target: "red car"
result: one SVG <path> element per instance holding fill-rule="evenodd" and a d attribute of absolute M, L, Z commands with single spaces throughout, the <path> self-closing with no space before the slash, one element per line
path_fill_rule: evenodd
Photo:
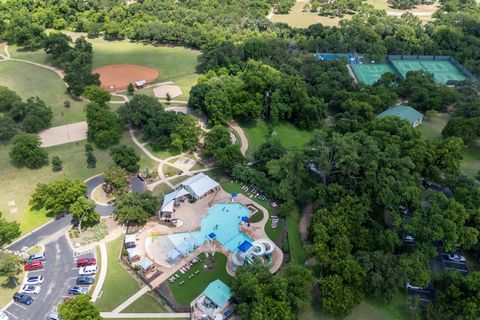
<path fill-rule="evenodd" d="M 76 261 L 76 264 L 78 268 L 83 267 L 89 266 L 96 265 L 96 259 L 94 258 L 81 258 Z"/>
<path fill-rule="evenodd" d="M 43 265 L 44 266 L 42 261 L 33 261 L 35 262 L 31 262 L 24 265 L 24 271 L 31 271 L 36 270 L 43 269 Z"/>

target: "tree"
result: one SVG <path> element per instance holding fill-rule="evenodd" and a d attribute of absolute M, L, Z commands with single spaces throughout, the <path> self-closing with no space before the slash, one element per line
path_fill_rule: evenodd
<path fill-rule="evenodd" d="M 78 295 L 73 298 L 66 301 L 60 304 L 59 309 L 59 315 L 62 319 L 67 320 L 103 320 L 98 309 L 92 301 L 90 295 Z"/>
<path fill-rule="evenodd" d="M 120 140 L 122 132 L 122 128 L 119 120 L 117 114 L 112 111 L 109 106 L 92 102 L 86 105 L 86 114 L 88 127 L 88 131 L 87 133 L 89 141 L 93 142 L 100 148 L 104 149 L 115 144 Z"/>
<path fill-rule="evenodd" d="M 19 224 L 17 221 L 8 222 L 2 217 L 2 212 L 0 212 L 0 248 L 9 243 L 21 234 Z"/>
<path fill-rule="evenodd" d="M 7 115 L 2 115 L 4 116 L 0 116 L 0 140 L 5 141 L 7 141 L 11 139 L 17 132 L 18 131 L 17 126 L 15 122 L 11 117 Z"/>
<path fill-rule="evenodd" d="M 140 157 L 137 153 L 134 148 L 126 145 L 120 145 L 120 146 L 112 148 L 110 152 L 110 155 L 114 161 L 116 165 L 132 173 L 138 172 L 140 167 L 139 165 Z"/>
<path fill-rule="evenodd" d="M 98 104 L 103 105 L 107 103 L 111 99 L 111 95 L 109 92 L 97 85 L 90 85 L 86 87 L 85 87 L 83 95 L 89 100 Z"/>
<path fill-rule="evenodd" d="M 256 167 L 263 171 L 266 171 L 266 165 L 270 160 L 279 159 L 286 154 L 287 150 L 277 139 L 269 139 L 264 142 L 254 154 L 255 164 Z"/>
<path fill-rule="evenodd" d="M 180 150 L 187 151 L 192 151 L 198 147 L 199 141 L 200 136 L 202 132 L 201 128 L 199 127 L 195 118 L 188 115 L 186 115 L 181 117 L 179 122 L 176 125 L 174 130 L 170 136 L 172 143 L 172 145 Z"/>
<path fill-rule="evenodd" d="M 95 156 L 93 153 L 93 147 L 91 144 L 87 143 L 86 145 L 85 143 L 85 151 L 87 166 L 89 168 L 95 168 L 96 166 L 96 161 L 97 161 Z"/>
<path fill-rule="evenodd" d="M 51 31 L 45 39 L 43 45 L 46 54 L 51 54 L 53 59 L 55 60 L 59 58 L 64 54 L 72 49 L 70 45 L 72 41 L 71 37 L 63 33 L 55 31 Z"/>
<path fill-rule="evenodd" d="M 85 184 L 77 180 L 73 180 L 67 177 L 63 177 L 48 184 L 39 183 L 31 197 L 30 204 L 44 208 L 56 216 L 58 216 L 70 211 L 72 205 L 76 202 L 79 197 L 85 197 L 87 192 L 87 188 Z"/>
<path fill-rule="evenodd" d="M 12 142 L 12 146 L 10 150 L 9 155 L 11 160 L 14 165 L 20 167 L 24 166 L 31 169 L 37 169 L 47 164 L 48 164 L 48 154 L 46 150 L 41 147 L 41 142 L 38 136 L 34 134 L 20 133 L 13 137 Z"/>
<path fill-rule="evenodd" d="M 297 265 L 293 264 L 288 264 L 282 272 L 281 276 L 286 279 L 287 285 L 287 299 L 293 312 L 297 313 L 303 310 L 310 304 L 311 296 L 310 290 L 314 279 L 311 271 L 302 266 Z"/>
<path fill-rule="evenodd" d="M 339 275 L 331 275 L 321 279 L 320 284 L 320 290 L 319 294 L 321 305 L 328 313 L 337 315 L 344 315 L 349 314 L 356 305 L 360 302 L 362 297 L 359 291 L 343 283 L 342 277 Z"/>
<path fill-rule="evenodd" d="M 149 96 L 142 94 L 137 94 L 127 102 L 118 109 L 118 113 L 121 120 L 124 124 L 130 124 L 134 128 L 138 129 L 142 129 L 148 122 L 158 114 L 158 111 L 163 111 L 162 105 L 160 103 L 155 97 Z"/>
<path fill-rule="evenodd" d="M 18 256 L 11 253 L 4 252 L 0 252 L 0 276 L 6 277 L 10 281 L 15 281 L 17 276 L 22 270 L 22 259 Z"/>
<path fill-rule="evenodd" d="M 205 135 L 205 145 L 204 149 L 203 156 L 207 158 L 213 156 L 217 149 L 221 149 L 231 144 L 231 140 L 230 133 L 224 126 L 220 125 L 216 125 L 209 131 Z"/>
<path fill-rule="evenodd" d="M 23 104 L 22 109 L 25 112 L 22 119 L 16 119 L 18 121 L 23 120 L 22 126 L 24 131 L 31 133 L 36 133 L 43 129 L 48 128 L 50 125 L 53 114 L 50 107 L 46 106 L 43 100 L 36 97 L 35 98 L 31 97 Z M 10 109 L 10 115 L 12 112 L 15 108 Z M 17 106 L 21 106 L 18 103 Z M 13 116 L 14 119 L 16 118 Z"/>
<path fill-rule="evenodd" d="M 96 205 L 93 200 L 88 200 L 85 196 L 81 196 L 70 206 L 70 211 L 72 218 L 77 219 L 78 221 L 78 229 L 81 234 L 82 230 L 82 224 L 87 225 L 94 225 L 100 221 L 100 217 L 99 213 L 95 211 Z"/>
<path fill-rule="evenodd" d="M 242 153 L 241 153 L 239 145 L 229 145 L 226 147 L 221 149 L 217 149 L 214 154 L 214 160 L 217 166 L 223 169 L 229 173 L 231 173 L 235 165 L 242 164 L 244 163 L 245 159 Z"/>
<path fill-rule="evenodd" d="M 52 171 L 56 172 L 61 171 L 63 167 L 62 166 L 62 161 L 59 156 L 53 156 L 51 161 L 52 165 Z"/>
<path fill-rule="evenodd" d="M 127 193 L 122 195 L 117 199 L 115 208 L 114 212 L 114 216 L 116 220 L 122 223 L 127 223 L 132 222 L 141 223 L 147 221 L 148 218 L 154 214 L 157 208 L 158 203 L 156 198 L 155 198 L 150 191 L 142 193 Z"/>
<path fill-rule="evenodd" d="M 129 186 L 127 172 L 122 168 L 115 166 L 109 166 L 104 173 L 105 182 L 112 192 L 114 196 L 118 197 L 120 195 L 124 193 L 128 192 L 128 188 Z"/>
<path fill-rule="evenodd" d="M 465 144 L 469 144 L 480 136 L 480 129 L 478 125 L 480 117 L 474 118 L 453 117 L 449 120 L 447 124 L 442 131 L 442 135 L 444 138 L 449 137 L 458 137 L 462 139 Z"/>
<path fill-rule="evenodd" d="M 21 97 L 16 94 L 16 92 L 4 86 L 0 86 L 0 112 L 7 112 L 16 104 L 21 102 L 22 101 Z"/>
<path fill-rule="evenodd" d="M 133 95 L 135 90 L 135 89 L 132 83 L 129 83 L 127 87 L 127 94 L 129 95 Z"/>

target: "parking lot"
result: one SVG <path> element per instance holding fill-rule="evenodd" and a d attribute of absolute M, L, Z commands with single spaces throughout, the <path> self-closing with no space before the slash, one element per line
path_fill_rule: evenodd
<path fill-rule="evenodd" d="M 442 261 L 442 263 L 444 270 L 454 270 L 459 272 L 463 274 L 468 274 L 469 272 L 468 268 L 465 262 L 461 262 L 453 261 L 449 260 L 446 253 L 442 253 L 440 254 Z"/>
<path fill-rule="evenodd" d="M 31 294 L 34 300 L 32 304 L 28 306 L 14 302 L 6 310 L 7 315 L 12 319 L 29 320 L 41 320 L 46 319 L 59 302 L 63 301 L 64 297 L 68 296 L 68 287 L 75 284 L 75 280 L 78 274 L 78 270 L 74 262 L 74 258 L 93 257 L 94 252 L 87 252 L 77 256 L 70 247 L 65 236 L 61 236 L 58 240 L 49 243 L 45 245 L 46 259 L 43 270 L 30 271 L 27 275 L 41 275 L 46 279 L 41 286 L 41 290 L 39 294 Z"/>

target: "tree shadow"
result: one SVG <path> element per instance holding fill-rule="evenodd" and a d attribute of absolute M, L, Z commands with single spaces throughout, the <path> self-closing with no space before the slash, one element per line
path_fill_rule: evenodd
<path fill-rule="evenodd" d="M 18 277 L 14 277 L 16 278 L 8 278 L 3 281 L 0 285 L 0 288 L 3 289 L 7 290 L 7 289 L 11 290 L 16 288 L 18 283 Z"/>

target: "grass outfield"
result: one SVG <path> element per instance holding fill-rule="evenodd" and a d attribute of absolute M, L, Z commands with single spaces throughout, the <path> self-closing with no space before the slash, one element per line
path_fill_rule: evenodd
<path fill-rule="evenodd" d="M 210 270 L 206 270 L 204 266 L 206 259 L 203 253 L 199 255 L 201 261 L 192 266 L 188 272 L 184 274 L 178 273 L 181 276 L 173 283 L 167 282 L 177 303 L 187 306 L 189 306 L 192 300 L 196 298 L 207 287 L 209 283 L 217 279 L 219 279 L 229 286 L 233 278 L 227 273 L 226 269 L 227 257 L 217 251 L 213 257 L 215 260 Z M 187 277 L 195 273 L 197 270 L 201 271 L 190 279 Z M 180 281 L 185 281 L 181 286 Z"/>
<path fill-rule="evenodd" d="M 124 268 L 119 260 L 120 253 L 123 243 L 123 237 L 120 237 L 115 240 L 107 243 L 108 269 L 106 277 L 102 289 L 102 293 L 95 303 L 100 311 L 111 311 L 113 310 L 140 289 L 140 287 L 136 281 Z"/>
<path fill-rule="evenodd" d="M 83 108 L 85 103 L 71 99 L 66 93 L 66 88 L 62 80 L 53 72 L 43 68 L 26 63 L 11 61 L 5 61 L 0 63 L 0 85 L 8 87 L 13 90 L 25 100 L 29 97 L 36 96 L 45 101 L 46 105 L 51 107 L 53 113 L 52 126 L 56 126 L 85 120 L 85 116 Z M 64 101 L 70 101 L 70 108 L 65 108 L 63 105 Z"/>
<path fill-rule="evenodd" d="M 160 301 L 151 293 L 146 293 L 122 311 L 122 313 L 159 313 L 167 311 Z"/>
<path fill-rule="evenodd" d="M 275 23 L 280 22 L 285 23 L 293 27 L 302 28 L 306 28 L 311 25 L 320 23 L 325 26 L 338 26 L 341 18 L 335 17 L 331 17 L 321 16 L 317 13 L 313 12 L 303 12 L 303 6 L 309 2 L 307 1 L 297 1 L 288 14 L 273 14 L 271 21 Z M 343 18 L 348 19 L 351 17 L 347 15 Z"/>
<path fill-rule="evenodd" d="M 273 128 L 274 132 L 270 135 L 267 123 L 261 120 L 244 122 L 240 123 L 240 125 L 245 132 L 249 142 L 249 147 L 247 151 L 247 157 L 252 157 L 255 151 L 258 150 L 263 142 L 270 137 L 274 137 L 280 141 L 286 148 L 302 147 L 304 145 L 313 137 L 314 133 L 313 131 L 301 130 L 297 128 L 292 124 L 287 122 L 282 122 Z"/>
<path fill-rule="evenodd" d="M 53 173 L 50 166 L 46 166 L 36 170 L 24 168 L 17 168 L 11 165 L 8 153 L 10 149 L 10 145 L 6 144 L 0 144 L 0 178 L 3 181 L 8 181 L 8 188 L 4 188 L 0 194 L 0 211 L 4 212 L 4 217 L 9 220 L 17 220 L 20 224 L 22 235 L 30 231 L 48 221 L 50 218 L 44 210 L 38 211 L 31 211 L 28 203 L 30 196 L 35 190 L 37 183 L 48 183 L 64 176 L 68 176 L 82 181 L 88 178 L 104 171 L 112 162 L 109 154 L 109 150 L 102 150 L 95 148 L 94 153 L 97 160 L 96 168 L 87 168 L 84 153 L 86 141 L 81 141 L 47 148 L 50 158 L 55 155 L 59 156 L 63 162 L 63 171 Z M 133 144 L 127 132 L 124 132 L 120 143 L 126 144 L 135 148 L 137 152 L 141 157 L 140 164 L 141 170 L 148 168 L 152 171 L 157 171 L 157 163 L 145 156 L 138 147 Z M 10 209 L 8 206 L 8 201 L 15 201 L 16 213 L 10 213 Z"/>

